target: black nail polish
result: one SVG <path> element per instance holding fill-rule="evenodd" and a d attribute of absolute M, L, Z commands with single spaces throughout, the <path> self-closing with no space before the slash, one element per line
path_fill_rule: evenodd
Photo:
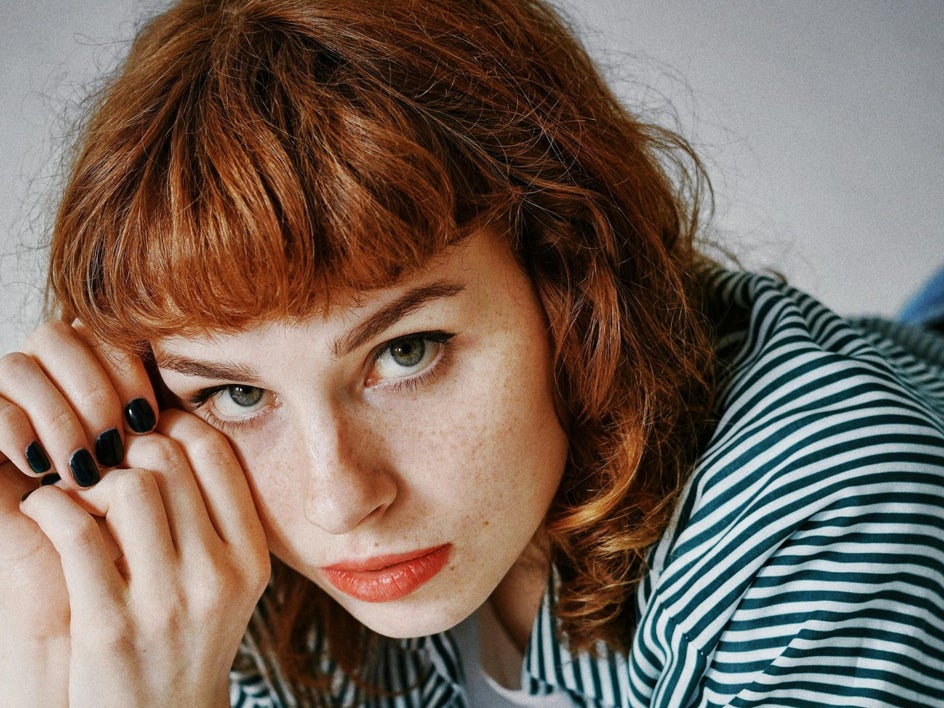
<path fill-rule="evenodd" d="M 99 464 L 103 467 L 113 467 L 119 464 L 123 458 L 124 454 L 123 444 L 119 432 L 115 429 L 111 429 L 99 435 L 95 442 L 95 454 Z"/>
<path fill-rule="evenodd" d="M 146 433 L 151 431 L 156 425 L 156 416 L 151 406 L 147 400 L 143 398 L 137 398 L 128 403 L 125 409 L 126 418 L 132 431 L 139 433 Z"/>
<path fill-rule="evenodd" d="M 81 449 L 74 453 L 70 459 L 69 464 L 70 469 L 77 484 L 82 487 L 89 487 L 95 485 L 100 479 L 100 474 L 94 459 L 89 451 Z"/>
<path fill-rule="evenodd" d="M 51 467 L 51 463 L 44 449 L 39 443 L 34 441 L 26 448 L 25 455 L 28 464 L 31 470 L 36 474 L 42 474 L 48 471 Z"/>
<path fill-rule="evenodd" d="M 46 486 L 55 484 L 61 480 L 60 475 L 56 473 L 52 473 L 46 475 L 41 478 L 40 482 L 40 486 Z"/>

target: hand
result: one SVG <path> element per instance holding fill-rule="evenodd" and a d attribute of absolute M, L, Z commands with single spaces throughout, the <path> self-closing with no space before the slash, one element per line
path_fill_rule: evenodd
<path fill-rule="evenodd" d="M 144 367 L 137 358 L 118 355 L 92 345 L 83 329 L 56 322 L 38 329 L 22 352 L 0 358 L 0 569 L 0 684 L 3 688 L 2 703 L 14 705 L 63 705 L 66 698 L 69 659 L 69 603 L 58 554 L 36 524 L 19 510 L 21 497 L 38 486 L 40 475 L 57 472 L 64 476 L 63 486 L 77 486 L 69 461 L 77 450 L 96 451 L 95 440 L 106 463 L 117 464 L 115 460 L 124 444 L 123 406 L 135 400 L 133 432 L 144 432 L 152 425 L 156 403 Z M 79 467 L 79 473 L 98 477 L 100 469 L 93 459 L 91 466 Z M 119 432 L 102 436 L 108 430 Z"/>
<path fill-rule="evenodd" d="M 108 349 L 96 343 L 81 324 L 71 326 L 61 322 L 52 322 L 35 331 L 22 351 L 0 358 L 0 454 L 26 474 L 35 477 L 51 472 L 59 473 L 66 487 L 87 487 L 97 483 L 103 470 L 118 465 L 123 457 L 127 431 L 146 434 L 156 425 L 156 400 L 143 363 L 138 357 Z"/>
<path fill-rule="evenodd" d="M 58 554 L 34 522 L 20 512 L 19 507 L 22 495 L 34 486 L 10 461 L 0 462 L 0 622 L 0 684 L 3 688 L 0 706 L 37 705 L 66 705 L 69 652 L 68 628 L 70 612 Z"/>
<path fill-rule="evenodd" d="M 194 416 L 178 411 L 166 411 L 155 434 L 129 440 L 126 469 L 111 470 L 94 488 L 70 492 L 51 485 L 38 489 L 20 507 L 43 530 L 59 553 L 70 602 L 71 659 L 69 666 L 69 703 L 73 706 L 204 705 L 228 703 L 228 671 L 254 607 L 268 580 L 269 560 L 265 539 L 243 472 L 226 438 Z M 121 554 L 117 562 L 96 525 L 95 516 L 102 517 Z"/>

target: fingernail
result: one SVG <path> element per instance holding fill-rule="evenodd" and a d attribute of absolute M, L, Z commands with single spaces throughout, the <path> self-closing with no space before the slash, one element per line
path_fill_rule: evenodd
<path fill-rule="evenodd" d="M 100 465 L 104 467 L 114 467 L 120 463 L 124 455 L 124 450 L 122 441 L 119 432 L 115 429 L 110 429 L 99 435 L 95 442 L 95 455 Z"/>
<path fill-rule="evenodd" d="M 61 480 L 60 475 L 56 473 L 52 473 L 46 475 L 41 478 L 40 482 L 40 486 L 46 486 L 50 485 L 55 484 Z"/>
<path fill-rule="evenodd" d="M 89 451 L 84 449 L 80 449 L 73 454 L 69 462 L 70 469 L 77 484 L 82 487 L 90 487 L 97 483 L 100 479 L 100 474 L 94 459 Z"/>
<path fill-rule="evenodd" d="M 25 501 L 36 489 L 37 488 L 35 488 L 28 491 L 21 496 L 21 503 Z"/>
<path fill-rule="evenodd" d="M 51 467 L 51 463 L 44 449 L 38 442 L 34 441 L 26 448 L 25 455 L 28 464 L 31 470 L 36 474 L 42 474 L 48 471 Z"/>
<path fill-rule="evenodd" d="M 152 408 L 148 401 L 143 398 L 137 398 L 128 403 L 125 410 L 127 420 L 132 431 L 139 433 L 146 433 L 151 431 L 156 424 L 156 417 Z"/>

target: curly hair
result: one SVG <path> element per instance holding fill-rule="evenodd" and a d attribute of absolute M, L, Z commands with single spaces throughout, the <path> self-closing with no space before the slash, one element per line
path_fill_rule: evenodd
<path fill-rule="evenodd" d="M 710 202 L 710 187 L 696 155 L 679 135 L 636 118 L 618 102 L 560 15 L 538 0 L 183 0 L 143 26 L 126 60 L 100 94 L 80 141 L 54 230 L 49 278 L 50 298 L 63 318 L 80 318 L 104 341 L 143 352 L 155 336 L 243 328 L 267 318 L 299 318 L 328 307 L 333 294 L 391 284 L 483 224 L 507 234 L 520 265 L 530 276 L 546 313 L 559 397 L 566 411 L 570 449 L 562 484 L 546 518 L 552 558 L 561 580 L 555 608 L 562 636 L 576 649 L 592 650 L 598 641 L 626 650 L 634 623 L 633 591 L 646 568 L 645 553 L 664 528 L 704 432 L 712 395 L 712 360 L 708 327 L 701 310 L 697 276 L 705 260 L 696 247 L 700 209 Z M 284 599 L 280 649 L 287 660 L 301 656 L 312 622 L 325 624 L 333 657 L 355 674 L 366 635 L 310 582 L 279 566 L 274 580 Z"/>

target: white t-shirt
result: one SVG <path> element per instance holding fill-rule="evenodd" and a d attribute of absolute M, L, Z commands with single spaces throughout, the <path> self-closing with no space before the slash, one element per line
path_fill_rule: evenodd
<path fill-rule="evenodd" d="M 521 670 L 524 656 L 513 643 L 492 610 L 490 604 L 486 602 L 472 615 L 455 628 L 453 632 L 463 663 L 466 676 L 469 704 L 471 708 L 511 708 L 519 706 L 539 706 L 543 708 L 570 708 L 573 704 L 565 693 L 555 693 L 544 696 L 532 696 L 521 689 Z"/>

